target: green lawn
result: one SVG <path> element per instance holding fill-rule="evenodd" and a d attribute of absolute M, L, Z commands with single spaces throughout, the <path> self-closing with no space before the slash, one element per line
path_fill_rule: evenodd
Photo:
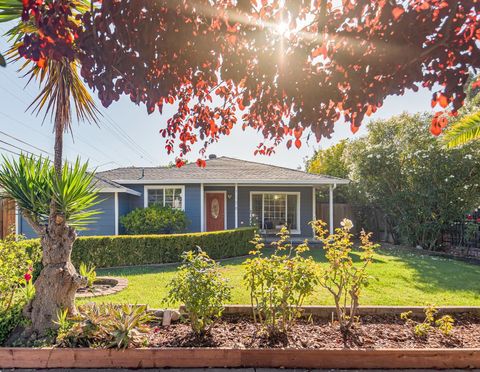
<path fill-rule="evenodd" d="M 406 251 L 399 248 L 383 248 L 376 253 L 374 262 L 370 267 L 369 272 L 377 278 L 363 293 L 360 304 L 367 305 L 424 305 L 430 303 L 438 305 L 480 305 L 480 266 L 444 258 L 425 255 L 416 252 Z M 127 289 L 114 295 L 94 298 L 99 302 L 121 302 L 147 304 L 153 307 L 160 307 L 165 306 L 162 302 L 167 292 L 166 286 L 174 276 L 176 271 L 176 265 L 159 267 L 146 266 L 114 269 L 98 269 L 98 275 L 124 276 L 129 282 Z M 235 304 L 249 304 L 249 298 L 242 279 L 244 269 L 243 265 L 244 257 L 225 260 L 221 263 L 225 277 L 229 278 L 233 289 L 231 302 Z M 332 300 L 325 290 L 319 288 L 314 295 L 307 300 L 307 304 L 332 304 Z M 313 248 L 311 254 L 319 264 L 319 270 L 326 264 L 322 248 Z"/>

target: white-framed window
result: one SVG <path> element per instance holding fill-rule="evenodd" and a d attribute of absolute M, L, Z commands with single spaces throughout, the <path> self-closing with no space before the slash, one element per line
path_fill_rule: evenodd
<path fill-rule="evenodd" d="M 177 209 L 185 210 L 185 187 L 183 186 L 171 185 L 173 186 L 145 186 L 144 191 L 144 207 L 148 207 L 153 205 L 168 206 Z"/>
<path fill-rule="evenodd" d="M 253 223 L 257 224 L 261 231 L 266 232 L 276 232 L 285 224 L 292 234 L 300 234 L 300 192 L 250 192 L 250 212 Z"/>

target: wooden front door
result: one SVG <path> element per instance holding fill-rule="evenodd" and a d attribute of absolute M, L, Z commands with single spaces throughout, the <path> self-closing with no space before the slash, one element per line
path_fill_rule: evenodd
<path fill-rule="evenodd" d="M 206 231 L 212 231 L 225 230 L 225 193 L 221 192 L 207 192 L 205 197 L 206 203 L 205 202 L 206 225 Z"/>

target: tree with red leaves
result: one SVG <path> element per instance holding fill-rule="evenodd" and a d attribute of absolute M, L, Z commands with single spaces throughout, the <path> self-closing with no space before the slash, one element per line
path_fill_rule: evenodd
<path fill-rule="evenodd" d="M 446 125 L 448 115 L 455 115 L 464 103 L 466 84 L 471 73 L 477 73 L 480 66 L 480 0 L 342 0 L 340 6 L 333 0 L 100 0 L 85 8 L 86 0 L 21 0 L 22 35 L 13 39 L 13 52 L 36 63 L 37 75 L 51 63 L 72 66 L 79 62 L 81 75 L 88 86 L 96 91 L 103 105 L 107 107 L 123 95 L 128 95 L 133 103 L 146 105 L 148 113 L 162 112 L 164 105 L 174 105 L 176 111 L 159 131 L 166 140 L 166 151 L 178 154 L 176 165 L 182 167 L 184 157 L 196 143 L 204 143 L 197 164 L 205 167 L 205 150 L 208 145 L 231 133 L 234 127 L 250 128 L 260 132 L 262 139 L 255 152 L 270 155 L 281 142 L 301 148 L 303 137 L 313 135 L 318 140 L 331 137 L 336 123 L 345 120 L 355 134 L 365 117 L 377 111 L 388 97 L 424 87 L 433 91 L 432 106 L 439 106 L 445 111 L 435 116 L 430 130 L 438 135 Z M 61 102 L 52 102 L 52 112 L 61 107 Z M 62 102 L 68 102 L 72 95 L 63 97 Z M 12 13 L 0 7 L 8 16 Z"/>
<path fill-rule="evenodd" d="M 107 107 L 125 93 L 136 104 L 145 103 L 148 113 L 163 110 L 164 104 L 176 105 L 177 111 L 160 131 L 166 139 L 166 149 L 171 154 L 179 145 L 179 156 L 185 155 L 197 141 L 204 141 L 203 154 L 207 145 L 230 133 L 236 124 L 259 131 L 264 139 L 256 151 L 262 154 L 271 154 L 279 143 L 285 141 L 287 146 L 300 147 L 302 135 L 308 131 L 319 141 L 332 135 L 335 123 L 345 119 L 355 134 L 365 117 L 377 111 L 388 96 L 402 94 L 408 89 L 417 90 L 422 86 L 433 91 L 432 107 L 438 105 L 445 111 L 437 115 L 432 123 L 432 132 L 438 135 L 448 122 L 445 113 L 454 116 L 465 100 L 464 88 L 470 74 L 480 67 L 480 0 L 344 0 L 338 8 L 332 0 L 218 0 L 182 1 L 154 0 L 104 0 L 96 7 L 83 14 L 79 24 L 53 25 L 63 40 L 58 46 L 54 37 L 51 44 L 46 36 L 52 25 L 38 23 L 39 32 L 35 35 L 45 43 L 30 44 L 24 55 L 41 63 L 46 58 L 58 58 L 57 54 L 71 56 L 65 49 L 65 29 L 76 38 L 71 52 L 81 61 L 81 73 L 87 84 L 97 91 L 102 104 Z M 25 0 L 32 7 L 24 12 L 24 19 L 34 16 L 44 7 L 43 1 Z M 67 0 L 49 2 L 68 4 Z"/>

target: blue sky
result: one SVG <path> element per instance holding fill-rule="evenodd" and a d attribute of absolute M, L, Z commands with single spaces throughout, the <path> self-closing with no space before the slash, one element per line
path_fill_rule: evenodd
<path fill-rule="evenodd" d="M 122 166 L 145 166 L 164 165 L 174 160 L 174 155 L 168 155 L 164 149 L 164 141 L 159 132 L 171 113 L 171 109 L 164 110 L 164 115 L 160 116 L 158 112 L 148 115 L 144 106 L 137 106 L 124 96 L 120 101 L 113 103 L 107 110 L 96 100 L 103 115 L 99 127 L 83 123 L 74 125 L 74 137 L 66 136 L 65 141 L 65 154 L 68 159 L 73 159 L 79 156 L 84 160 L 89 159 L 91 165 L 101 170 Z M 276 154 L 269 156 L 254 156 L 253 152 L 261 139 L 260 134 L 250 130 L 243 132 L 239 124 L 229 137 L 225 137 L 218 143 L 210 146 L 209 152 L 221 156 L 227 156 L 296 168 L 303 166 L 305 157 L 310 156 L 317 148 L 325 148 L 346 137 L 355 138 L 366 133 L 366 122 L 376 118 L 385 118 L 406 111 L 411 113 L 430 110 L 431 92 L 421 89 L 418 93 L 409 92 L 402 96 L 391 96 L 379 111 L 365 122 L 361 129 L 354 135 L 350 132 L 348 124 L 338 123 L 333 138 L 317 143 L 313 138 L 298 150 L 294 147 L 289 150 L 283 144 L 278 148 Z M 42 124 L 43 115 L 38 117 L 25 110 L 38 92 L 38 87 L 34 81 L 24 89 L 25 81 L 16 71 L 16 66 L 8 64 L 7 68 L 0 68 L 0 153 L 9 154 L 2 147 L 18 153 L 20 149 L 4 144 L 6 142 L 40 155 L 42 150 L 51 153 L 53 148 L 52 126 L 48 119 Z M 15 137 L 38 148 L 36 149 L 13 139 L 7 135 Z M 0 39 L 0 50 L 4 51 L 6 47 L 5 41 Z M 195 160 L 198 156 L 198 152 L 193 152 L 189 160 Z"/>

